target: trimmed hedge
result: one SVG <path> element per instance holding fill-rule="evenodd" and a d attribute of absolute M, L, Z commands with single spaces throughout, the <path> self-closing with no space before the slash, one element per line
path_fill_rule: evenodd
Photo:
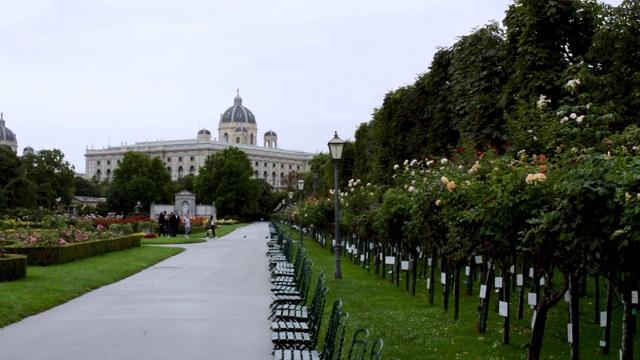
<path fill-rule="evenodd" d="M 28 247 L 24 248 L 18 247 L 8 247 L 4 249 L 8 253 L 27 255 L 27 262 L 29 266 L 43 266 L 67 263 L 77 260 L 100 255 L 110 252 L 118 251 L 140 246 L 142 239 L 138 236 L 127 236 L 117 238 L 84 242 L 52 247 Z"/>
<path fill-rule="evenodd" d="M 12 281 L 22 279 L 26 277 L 27 271 L 27 257 L 23 255 L 11 254 L 6 254 L 0 258 L 0 282 L 7 281 Z"/>

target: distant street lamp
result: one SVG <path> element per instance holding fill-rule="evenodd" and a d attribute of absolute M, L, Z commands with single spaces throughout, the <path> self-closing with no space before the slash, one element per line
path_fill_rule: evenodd
<path fill-rule="evenodd" d="M 335 265 L 335 279 L 341 279 L 342 277 L 341 269 L 340 265 L 341 247 L 339 220 L 339 179 L 338 166 L 341 159 L 345 142 L 339 138 L 336 131 L 334 136 L 328 143 L 329 150 L 333 161 L 334 169 L 334 176 L 335 214 L 335 243 L 334 247 Z"/>
<path fill-rule="evenodd" d="M 300 194 L 299 213 L 299 222 L 300 242 L 300 246 L 303 247 L 303 242 L 302 221 L 302 215 L 301 211 L 302 209 L 303 193 L 305 182 L 301 179 L 297 181 L 297 186 Z"/>
<path fill-rule="evenodd" d="M 135 212 L 136 214 L 140 214 L 142 210 L 143 206 L 141 204 L 139 200 L 135 206 Z"/>
<path fill-rule="evenodd" d="M 288 192 L 289 203 L 290 205 L 292 204 L 292 200 L 294 193 L 292 192 Z M 290 221 L 290 238 L 292 235 L 292 228 L 293 218 L 293 214 L 291 214 Z"/>

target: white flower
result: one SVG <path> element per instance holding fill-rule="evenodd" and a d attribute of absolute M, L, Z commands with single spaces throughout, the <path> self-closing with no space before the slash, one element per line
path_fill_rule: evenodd
<path fill-rule="evenodd" d="M 538 140 L 536 136 L 534 136 L 533 139 L 535 141 L 537 141 Z"/>
<path fill-rule="evenodd" d="M 440 161 L 442 165 L 443 163 L 443 165 L 447 163 L 449 161 L 445 158 L 444 158 Z"/>
<path fill-rule="evenodd" d="M 447 183 L 448 185 L 449 181 L 446 177 L 442 176 L 440 180 L 441 180 L 442 183 L 446 185 Z"/>
<path fill-rule="evenodd" d="M 413 192 L 415 190 L 414 186 L 410 186 L 408 189 L 409 192 Z"/>
<path fill-rule="evenodd" d="M 541 110 L 544 109 L 547 105 L 547 104 L 551 103 L 551 100 L 546 99 L 546 96 L 541 94 L 538 101 L 536 103 L 536 107 Z"/>
<path fill-rule="evenodd" d="M 472 175 L 475 171 L 472 167 L 468 172 L 469 175 Z"/>
<path fill-rule="evenodd" d="M 367 183 L 366 187 L 367 186 L 368 187 L 372 185 L 371 183 Z"/>
<path fill-rule="evenodd" d="M 459 170 L 463 170 L 463 166 L 461 165 L 459 165 L 458 168 Z"/>
<path fill-rule="evenodd" d="M 437 201 L 436 199 L 435 205 L 439 207 L 440 205 L 441 207 L 442 202 L 439 198 Z"/>
<path fill-rule="evenodd" d="M 579 116 L 576 120 L 577 123 L 581 123 L 583 121 L 584 115 L 580 115 L 582 116 Z"/>
<path fill-rule="evenodd" d="M 413 159 L 410 164 L 412 166 L 414 166 L 419 162 L 415 159 Z"/>
<path fill-rule="evenodd" d="M 394 170 L 398 169 L 399 167 L 399 165 L 397 164 L 395 165 L 394 166 Z"/>
<path fill-rule="evenodd" d="M 429 165 L 433 164 L 434 161 L 433 160 L 429 160 L 426 164 L 427 166 L 431 166 Z"/>
<path fill-rule="evenodd" d="M 411 176 L 415 176 L 415 171 L 412 171 L 411 174 Z"/>
<path fill-rule="evenodd" d="M 531 130 L 527 130 L 528 133 L 532 133 L 534 132 L 530 129 Z"/>
<path fill-rule="evenodd" d="M 577 114 L 575 113 L 571 113 L 570 116 L 571 119 L 575 119 L 577 118 Z"/>
<path fill-rule="evenodd" d="M 568 121 L 570 119 L 566 116 L 564 117 L 560 120 L 560 122 L 561 124 Z"/>
<path fill-rule="evenodd" d="M 567 87 L 573 89 L 578 85 L 580 84 L 580 80 L 578 79 L 572 79 L 568 81 L 566 85 Z"/>
<path fill-rule="evenodd" d="M 587 111 L 589 109 L 591 109 L 589 108 L 593 105 L 590 103 L 589 102 L 586 106 Z"/>
<path fill-rule="evenodd" d="M 405 160 L 403 164 L 404 166 L 408 165 L 409 161 L 407 160 Z"/>

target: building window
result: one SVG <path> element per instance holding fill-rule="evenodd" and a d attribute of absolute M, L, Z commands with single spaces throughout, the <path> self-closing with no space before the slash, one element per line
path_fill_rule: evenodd
<path fill-rule="evenodd" d="M 107 160 L 107 165 L 111 165 L 111 161 L 109 160 Z"/>
<path fill-rule="evenodd" d="M 281 169 L 284 169 L 284 164 L 281 164 Z"/>
<path fill-rule="evenodd" d="M 106 173 L 107 180 L 109 180 L 109 182 L 112 178 L 112 173 L 110 169 L 108 169 Z"/>
<path fill-rule="evenodd" d="M 292 168 L 292 166 L 290 163 L 289 165 L 289 170 L 293 169 Z"/>
<path fill-rule="evenodd" d="M 101 180 L 102 176 L 102 174 L 101 170 L 98 169 L 96 172 L 96 176 L 97 180 Z M 266 172 L 265 174 L 265 180 L 266 178 Z"/>
<path fill-rule="evenodd" d="M 276 168 L 276 164 L 274 162 L 273 167 L 274 168 Z"/>
<path fill-rule="evenodd" d="M 183 161 L 183 158 L 182 157 L 178 157 L 178 161 L 181 162 Z"/>
<path fill-rule="evenodd" d="M 263 174 L 263 178 L 266 182 L 268 178 L 267 172 L 265 170 Z"/>
<path fill-rule="evenodd" d="M 195 157 L 194 156 L 190 156 L 190 161 L 194 161 L 195 159 Z"/>
<path fill-rule="evenodd" d="M 259 162 L 256 161 L 255 164 L 256 168 L 257 167 L 259 166 Z"/>
<path fill-rule="evenodd" d="M 191 175 L 195 175 L 195 167 L 193 166 L 191 166 L 189 172 Z"/>
<path fill-rule="evenodd" d="M 171 167 L 167 167 L 166 169 L 169 174 L 173 173 L 172 172 L 172 168 Z"/>
<path fill-rule="evenodd" d="M 182 166 L 180 166 L 178 170 L 178 178 L 182 178 L 184 175 L 184 170 Z"/>
<path fill-rule="evenodd" d="M 167 157 L 167 162 L 171 162 L 172 158 L 171 160 L 171 157 Z"/>
<path fill-rule="evenodd" d="M 300 166 L 298 164 L 297 169 L 298 170 L 300 170 Z"/>
<path fill-rule="evenodd" d="M 266 161 L 264 164 L 264 167 L 267 167 L 268 165 L 268 164 Z"/>
<path fill-rule="evenodd" d="M 101 165 L 101 161 L 99 159 L 97 162 L 97 165 Z"/>

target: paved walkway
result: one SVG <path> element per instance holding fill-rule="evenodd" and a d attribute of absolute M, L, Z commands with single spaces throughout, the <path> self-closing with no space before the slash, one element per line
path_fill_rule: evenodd
<path fill-rule="evenodd" d="M 93 360 L 111 359 L 116 360 L 209 359 L 259 360 L 272 358 L 270 323 L 267 319 L 271 297 L 265 237 L 269 235 L 268 224 L 262 221 L 240 228 L 224 237 L 210 240 L 206 243 L 179 245 L 187 250 L 124 280 L 98 289 L 50 310 L 0 329 L 0 359 Z"/>

